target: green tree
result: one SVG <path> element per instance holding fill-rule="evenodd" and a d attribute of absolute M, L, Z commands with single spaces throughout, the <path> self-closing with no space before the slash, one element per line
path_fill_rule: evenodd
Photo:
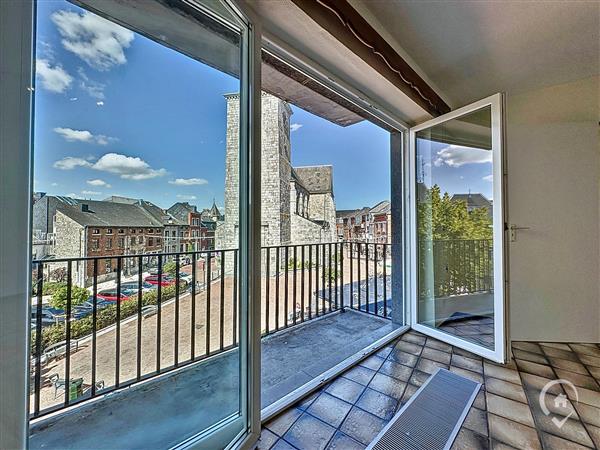
<path fill-rule="evenodd" d="M 55 290 L 53 294 L 50 302 L 53 307 L 61 309 L 66 309 L 67 303 L 67 286 L 61 286 Z M 83 303 L 88 299 L 90 295 L 89 291 L 85 288 L 83 288 L 73 285 L 71 288 L 71 306 L 75 306 L 79 305 Z"/>
<path fill-rule="evenodd" d="M 174 277 L 176 274 L 176 262 L 174 261 L 170 261 L 166 263 L 165 263 L 162 269 L 162 273 L 170 275 Z"/>
<path fill-rule="evenodd" d="M 419 240 L 442 240 L 465 239 L 492 239 L 492 222 L 486 208 L 478 208 L 468 211 L 467 202 L 452 200 L 447 192 L 442 194 L 439 186 L 435 185 L 424 191 L 419 201 L 417 209 L 418 219 L 418 230 Z"/>

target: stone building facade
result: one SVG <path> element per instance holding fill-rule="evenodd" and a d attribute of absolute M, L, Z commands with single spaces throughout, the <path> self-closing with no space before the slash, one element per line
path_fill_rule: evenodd
<path fill-rule="evenodd" d="M 333 190 L 333 170 L 331 166 L 291 167 L 290 118 L 293 112 L 286 102 L 264 92 L 262 96 L 261 151 L 261 161 L 262 207 L 261 224 L 262 246 L 275 246 L 327 242 L 333 242 L 335 238 L 335 204 Z M 239 230 L 239 94 L 230 94 L 225 96 L 227 103 L 227 121 L 225 199 L 224 221 L 217 224 L 216 241 L 216 249 L 238 248 Z"/>

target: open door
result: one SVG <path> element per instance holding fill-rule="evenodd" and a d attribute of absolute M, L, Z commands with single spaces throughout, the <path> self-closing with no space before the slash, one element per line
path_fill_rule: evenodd
<path fill-rule="evenodd" d="M 409 201 L 411 273 L 411 322 L 413 329 L 497 362 L 505 362 L 505 348 L 504 240 L 502 121 L 502 94 L 497 94 L 411 128 L 409 135 Z"/>

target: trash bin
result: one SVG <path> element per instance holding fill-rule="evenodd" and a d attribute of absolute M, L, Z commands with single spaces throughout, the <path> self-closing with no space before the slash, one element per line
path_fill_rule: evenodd
<path fill-rule="evenodd" d="M 79 378 L 70 381 L 69 392 L 68 391 L 69 400 L 75 400 L 83 394 L 83 378 Z"/>

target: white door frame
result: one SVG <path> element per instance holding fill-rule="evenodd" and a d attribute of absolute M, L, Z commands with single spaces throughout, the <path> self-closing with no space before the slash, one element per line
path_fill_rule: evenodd
<path fill-rule="evenodd" d="M 411 327 L 422 333 L 500 363 L 506 363 L 506 329 L 505 266 L 505 230 L 503 191 L 504 170 L 503 131 L 503 94 L 495 94 L 413 127 L 409 129 L 408 148 L 408 178 L 407 195 L 409 234 L 408 251 L 410 262 L 409 290 Z M 494 350 L 488 349 L 450 334 L 417 323 L 417 282 L 418 264 L 417 259 L 416 174 L 416 133 L 420 131 L 473 112 L 487 106 L 491 108 L 492 161 L 493 171 L 493 217 L 494 303 Z"/>

